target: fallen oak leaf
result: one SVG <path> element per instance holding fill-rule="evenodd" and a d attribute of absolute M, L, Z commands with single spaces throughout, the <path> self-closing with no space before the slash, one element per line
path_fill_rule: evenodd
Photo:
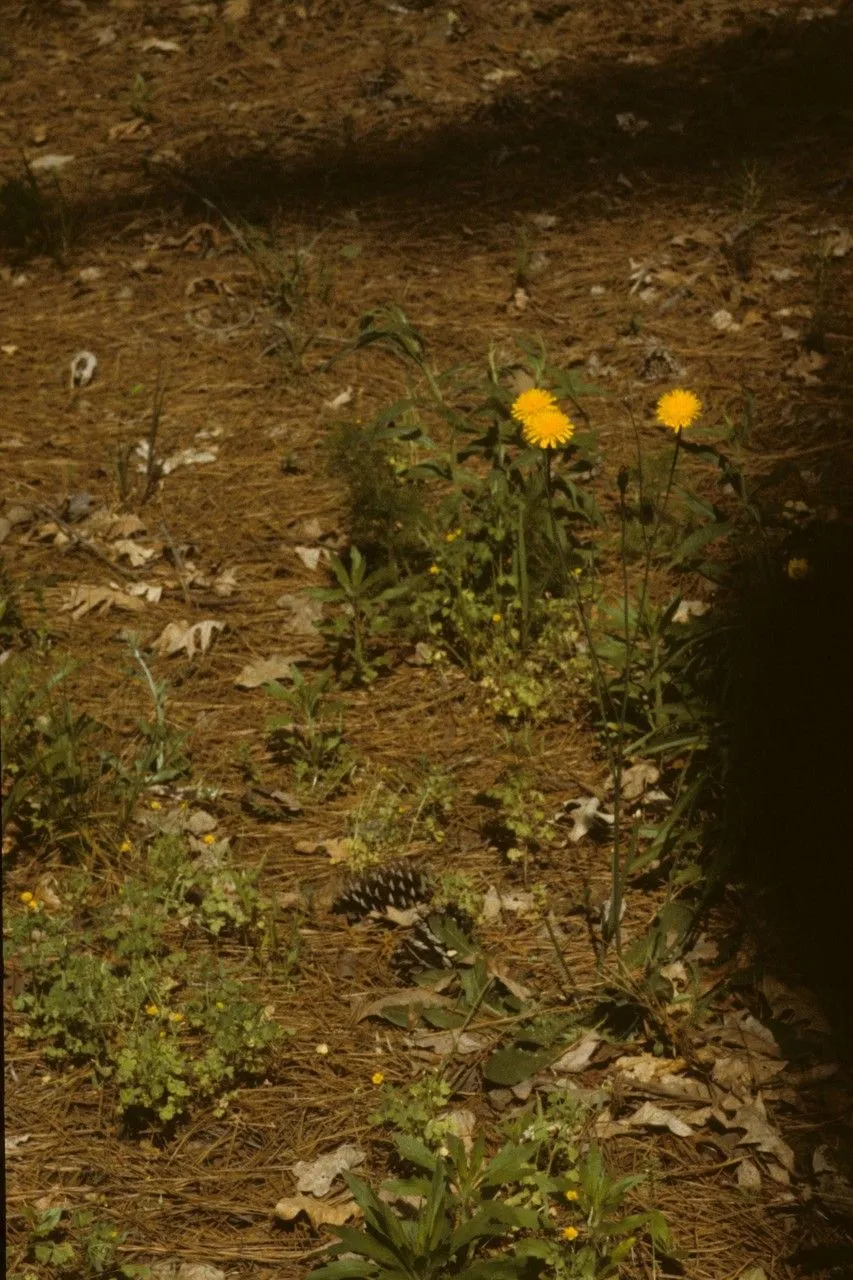
<path fill-rule="evenodd" d="M 278 1201 L 273 1211 L 275 1218 L 284 1223 L 292 1222 L 303 1213 L 307 1216 L 315 1228 L 323 1225 L 340 1226 L 360 1215 L 360 1210 L 355 1201 L 351 1199 L 338 1202 L 329 1202 L 302 1195 L 285 1197 Z"/>
<path fill-rule="evenodd" d="M 297 1181 L 297 1190 L 319 1198 L 327 1194 L 333 1182 L 343 1173 L 363 1163 L 366 1158 L 364 1150 L 354 1144 L 343 1144 L 333 1151 L 327 1153 L 310 1162 L 300 1161 L 291 1166 Z"/>
<path fill-rule="evenodd" d="M 237 676 L 235 683 L 239 688 L 252 689 L 284 679 L 292 679 L 292 668 L 300 662 L 305 661 L 305 655 L 301 653 L 286 654 L 274 653 L 269 658 L 257 660 L 246 665 Z"/>
<path fill-rule="evenodd" d="M 61 612 L 71 612 L 73 620 L 78 620 L 95 610 L 103 617 L 113 606 L 129 612 L 142 612 L 145 607 L 144 601 L 137 596 L 125 592 L 114 583 L 108 586 L 80 585 L 73 588 L 61 606 Z"/>
<path fill-rule="evenodd" d="M 193 658 L 197 653 L 202 654 L 208 650 L 215 634 L 224 630 L 226 624 L 213 620 L 206 620 L 189 625 L 185 620 L 167 625 L 151 647 L 153 652 L 161 656 L 171 657 L 185 649 L 189 658 Z"/>

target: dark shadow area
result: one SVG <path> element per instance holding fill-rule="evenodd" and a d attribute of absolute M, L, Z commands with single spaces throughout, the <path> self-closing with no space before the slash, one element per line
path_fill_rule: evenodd
<path fill-rule="evenodd" d="M 758 950 L 763 961 L 787 964 L 792 980 L 806 980 L 826 1007 L 849 1061 L 853 1061 L 853 867 L 848 808 L 853 790 L 851 738 L 853 694 L 849 600 L 853 571 L 853 524 L 843 519 L 814 527 L 800 538 L 794 554 L 806 576 L 791 580 L 783 565 L 754 565 L 743 584 L 737 606 L 737 637 L 731 652 L 732 742 L 730 789 L 737 874 L 745 879 L 755 897 Z"/>
<path fill-rule="evenodd" d="M 87 222 L 185 203 L 200 209 L 208 200 L 230 214 L 256 220 L 287 212 L 311 219 L 374 202 L 432 229 L 458 226 L 461 208 L 479 220 L 562 203 L 566 195 L 594 194 L 589 216 L 607 216 L 609 200 L 624 208 L 631 197 L 615 182 L 620 173 L 642 175 L 643 199 L 660 198 L 660 189 L 684 184 L 686 194 L 711 192 L 720 185 L 719 167 L 736 167 L 745 161 L 772 162 L 788 189 L 803 188 L 828 203 L 851 200 L 850 144 L 853 140 L 853 10 L 848 6 L 835 18 L 806 23 L 768 16 L 724 41 L 688 50 L 656 66 L 597 61 L 536 80 L 536 89 L 508 87 L 458 123 L 386 137 L 385 120 L 395 129 L 396 116 L 375 115 L 376 125 L 359 141 L 344 141 L 341 121 L 329 121 L 318 131 L 301 127 L 298 107 L 282 89 L 282 124 L 263 134 L 264 149 L 255 155 L 229 150 L 214 127 L 207 145 L 187 150 L 180 170 L 159 163 L 130 171 L 120 154 L 114 158 L 126 177 L 108 194 L 94 189 L 74 195 L 75 214 Z M 634 135 L 619 130 L 615 115 L 628 112 L 649 125 Z M 181 134 L 175 130 L 168 145 L 182 151 Z M 188 121 L 195 131 L 199 123 L 188 110 Z"/>

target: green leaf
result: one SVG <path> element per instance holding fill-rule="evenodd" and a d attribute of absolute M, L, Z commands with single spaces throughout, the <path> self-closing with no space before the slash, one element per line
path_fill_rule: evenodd
<path fill-rule="evenodd" d="M 555 1060 L 558 1055 L 551 1049 L 537 1053 L 532 1053 L 513 1048 L 496 1051 L 485 1064 L 483 1070 L 484 1078 L 491 1083 L 506 1086 L 513 1086 L 529 1078 Z"/>
<path fill-rule="evenodd" d="M 396 1147 L 401 1157 L 420 1168 L 425 1169 L 431 1173 L 435 1173 L 438 1163 L 438 1157 L 421 1140 L 411 1135 L 397 1133 L 394 1137 Z"/>
<path fill-rule="evenodd" d="M 498 1152 L 486 1166 L 482 1176 L 482 1186 L 493 1187 L 520 1180 L 538 1149 L 538 1144 L 530 1143 L 522 1145 L 507 1144 Z"/>
<path fill-rule="evenodd" d="M 345 1259 L 331 1262 L 314 1270 L 309 1273 L 311 1280 L 359 1280 L 363 1277 L 372 1277 L 376 1275 L 377 1271 L 376 1265 L 365 1259 Z"/>

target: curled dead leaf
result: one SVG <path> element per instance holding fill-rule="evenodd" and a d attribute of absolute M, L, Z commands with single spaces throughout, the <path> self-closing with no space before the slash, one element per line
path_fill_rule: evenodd
<path fill-rule="evenodd" d="M 351 1199 L 335 1202 L 329 1202 L 302 1195 L 279 1199 L 274 1210 L 274 1216 L 280 1221 L 287 1223 L 292 1222 L 302 1214 L 307 1216 L 315 1228 L 323 1225 L 340 1226 L 358 1216 L 360 1211 L 355 1201 Z"/>
<path fill-rule="evenodd" d="M 190 625 L 185 620 L 167 625 L 151 646 L 152 651 L 162 656 L 173 656 L 184 650 L 189 658 L 207 652 L 215 634 L 224 630 L 226 624 L 213 620 L 204 620 Z"/>

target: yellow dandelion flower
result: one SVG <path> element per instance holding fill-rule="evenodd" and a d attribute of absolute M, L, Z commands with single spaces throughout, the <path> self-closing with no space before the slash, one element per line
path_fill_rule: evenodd
<path fill-rule="evenodd" d="M 439 574 L 440 572 L 439 566 L 436 564 L 432 564 L 428 569 L 429 574 L 434 576 Z"/>
<path fill-rule="evenodd" d="M 659 424 L 675 431 L 679 431 L 692 426 L 703 410 L 702 402 L 693 392 L 681 389 L 675 389 L 663 395 L 659 400 L 656 407 L 656 417 Z"/>
<path fill-rule="evenodd" d="M 575 1190 L 567 1190 L 565 1194 L 566 1201 L 573 1202 L 577 1201 L 579 1197 L 579 1193 Z"/>
<path fill-rule="evenodd" d="M 216 836 L 212 833 L 207 833 L 202 837 L 202 841 L 204 844 L 209 846 L 214 844 L 216 841 Z"/>
<path fill-rule="evenodd" d="M 38 911 L 40 908 L 40 903 L 35 898 L 27 903 L 27 907 L 29 911 Z"/>
<path fill-rule="evenodd" d="M 225 1004 L 221 1001 L 217 1001 L 215 1004 L 216 1009 L 221 1011 L 225 1009 Z"/>
<path fill-rule="evenodd" d="M 179 1023 L 183 1021 L 185 1016 L 182 1012 L 172 1012 L 168 1014 L 169 1021 L 175 1023 Z"/>
<path fill-rule="evenodd" d="M 799 580 L 805 578 L 809 572 L 809 562 L 807 558 L 803 557 L 796 557 L 788 560 L 786 568 L 786 572 L 789 579 L 794 580 Z"/>
<path fill-rule="evenodd" d="M 149 804 L 150 809 L 154 811 L 158 811 L 162 809 L 162 805 L 161 802 L 155 799 L 152 799 Z"/>
<path fill-rule="evenodd" d="M 126 839 L 121 843 L 119 848 L 119 852 L 124 854 L 128 853 L 132 851 L 132 845 L 130 841 Z"/>
<path fill-rule="evenodd" d="M 552 393 L 540 388 L 535 388 L 522 392 L 513 402 L 511 408 L 512 417 L 524 425 L 533 417 L 544 411 L 548 411 L 556 408 L 556 399 Z"/>
<path fill-rule="evenodd" d="M 159 1012 L 159 1009 L 157 1005 L 152 1003 L 145 1007 L 145 1013 L 149 1016 L 157 1016 Z"/>
<path fill-rule="evenodd" d="M 567 1241 L 573 1241 L 577 1239 L 580 1233 L 578 1229 L 572 1226 L 570 1226 L 563 1229 L 561 1233 L 563 1239 Z"/>
<path fill-rule="evenodd" d="M 494 612 L 491 618 L 492 623 L 496 625 L 503 621 L 503 615 L 499 612 Z"/>
<path fill-rule="evenodd" d="M 20 901 L 24 904 L 28 905 L 34 901 L 34 894 L 29 891 L 25 891 L 20 894 Z"/>
<path fill-rule="evenodd" d="M 381 1086 L 385 1080 L 384 1074 L 380 1071 L 375 1071 L 371 1077 L 371 1083 L 375 1086 Z"/>
<path fill-rule="evenodd" d="M 576 430 L 569 418 L 559 409 L 552 407 L 526 418 L 522 426 L 522 434 L 526 442 L 534 447 L 551 448 L 568 443 Z"/>

